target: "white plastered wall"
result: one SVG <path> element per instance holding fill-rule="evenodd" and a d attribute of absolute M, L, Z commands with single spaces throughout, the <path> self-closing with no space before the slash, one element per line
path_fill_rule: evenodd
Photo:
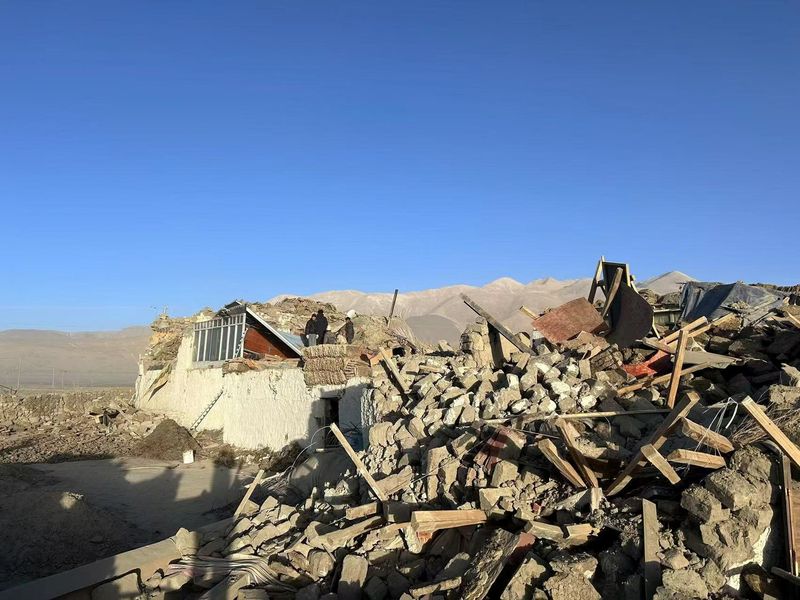
<path fill-rule="evenodd" d="M 223 429 L 223 441 L 242 448 L 253 449 L 266 447 L 279 449 L 294 441 L 304 447 L 320 426 L 325 412 L 321 395 L 340 397 L 340 422 L 358 424 L 365 430 L 371 422 L 363 422 L 364 407 L 370 405 L 369 379 L 353 379 L 344 386 L 306 387 L 302 369 L 278 367 L 224 375 L 220 365 L 199 365 L 192 361 L 192 332 L 184 336 L 168 382 L 151 396 L 146 393 L 161 371 L 141 371 L 137 384 L 136 404 L 140 409 L 163 413 L 188 428 L 216 396 L 223 393 L 197 429 Z"/>

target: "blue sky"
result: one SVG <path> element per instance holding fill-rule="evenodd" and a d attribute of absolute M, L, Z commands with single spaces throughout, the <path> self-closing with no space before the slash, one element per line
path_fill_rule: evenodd
<path fill-rule="evenodd" d="M 598 256 L 629 262 L 640 279 L 676 268 L 702 279 L 800 283 L 797 237 L 800 223 L 800 6 L 790 2 L 446 2 L 96 1 L 53 2 L 0 0 L 0 273 L 0 328 L 107 329 L 149 322 L 164 304 L 175 315 L 239 298 L 264 300 L 282 292 L 303 294 L 330 289 L 411 290 L 457 283 L 483 284 L 503 275 L 526 281 L 545 276 L 572 278 L 590 276 Z"/>

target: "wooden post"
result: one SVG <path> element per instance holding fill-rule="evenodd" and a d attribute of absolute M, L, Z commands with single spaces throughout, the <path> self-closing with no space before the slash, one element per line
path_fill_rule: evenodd
<path fill-rule="evenodd" d="M 395 288 L 394 292 L 388 319 L 390 322 L 393 317 L 394 312 L 398 294 L 399 290 Z"/>
<path fill-rule="evenodd" d="M 330 425 L 331 430 L 337 438 L 343 448 L 350 458 L 377 498 L 383 502 L 387 501 L 388 497 L 370 474 L 361 460 L 355 452 L 338 427 L 335 423 Z"/>
<path fill-rule="evenodd" d="M 579 435 L 572 424 L 562 419 L 558 419 L 554 422 L 561 434 L 567 448 L 571 456 L 588 487 L 593 488 L 599 487 L 599 483 L 596 475 L 588 465 L 585 458 L 576 445 L 576 440 Z"/>
<path fill-rule="evenodd" d="M 692 408 L 699 400 L 699 395 L 695 393 L 689 393 L 673 410 L 662 422 L 645 443 L 650 445 L 657 450 L 664 444 L 669 433 L 681 418 L 689 414 Z M 619 492 L 631 481 L 633 473 L 641 466 L 644 456 L 640 448 L 636 454 L 626 465 L 611 485 L 605 490 L 606 496 L 612 496 Z"/>
<path fill-rule="evenodd" d="M 491 327 L 493 327 L 519 350 L 523 352 L 533 353 L 532 349 L 492 316 L 479 305 L 472 300 L 465 294 L 461 294 L 461 298 L 464 302 L 469 307 L 479 315 L 484 318 Z"/>
<path fill-rule="evenodd" d="M 262 479 L 265 472 L 263 469 L 259 470 L 254 479 L 249 486 L 243 498 L 234 513 L 234 517 L 238 517 L 244 509 L 251 496 L 255 489 L 260 483 Z"/>
<path fill-rule="evenodd" d="M 643 548 L 645 600 L 652 600 L 655 594 L 656 588 L 661 584 L 661 565 L 657 555 L 659 548 L 659 531 L 656 505 L 652 502 L 642 498 L 643 534 Z"/>
<path fill-rule="evenodd" d="M 607 290 L 606 298 L 601 317 L 605 319 L 611 307 L 611 305 L 619 289 L 621 282 L 623 273 L 623 269 L 618 267 L 615 270 L 614 278 Z"/>
<path fill-rule="evenodd" d="M 591 285 L 588 298 L 589 303 L 593 305 L 597 289 L 600 285 L 600 279 L 602 275 L 603 271 L 604 256 L 601 256 L 597 264 L 594 276 Z"/>
<path fill-rule="evenodd" d="M 674 362 L 673 372 L 670 381 L 667 399 L 667 405 L 670 409 L 674 407 L 679 385 L 687 341 L 686 329 L 682 329 L 679 334 Z"/>
<path fill-rule="evenodd" d="M 760 406 L 758 405 L 748 396 L 739 403 L 748 412 L 767 434 L 792 461 L 795 465 L 800 467 L 800 450 L 774 423 L 766 414 Z"/>

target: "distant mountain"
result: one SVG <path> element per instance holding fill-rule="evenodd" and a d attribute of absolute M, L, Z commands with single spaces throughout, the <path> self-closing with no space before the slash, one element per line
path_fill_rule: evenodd
<path fill-rule="evenodd" d="M 395 314 L 404 318 L 422 341 L 435 342 L 444 338 L 452 343 L 456 342 L 467 323 L 474 321 L 475 313 L 465 305 L 459 296 L 464 292 L 514 331 L 530 331 L 530 319 L 518 310 L 523 305 L 535 312 L 541 312 L 548 308 L 557 306 L 575 298 L 588 295 L 591 279 L 557 280 L 553 278 L 538 279 L 525 284 L 508 277 L 502 277 L 482 286 L 458 285 L 399 294 Z M 393 293 L 368 293 L 352 290 L 321 292 L 310 297 L 333 304 L 343 311 L 351 310 L 364 314 L 388 315 L 392 300 Z M 636 284 L 640 288 L 648 287 L 659 294 L 678 291 L 682 283 L 693 280 L 689 275 L 674 271 Z M 287 296 L 281 295 L 271 301 L 276 301 Z"/>
<path fill-rule="evenodd" d="M 636 283 L 639 289 L 649 289 L 660 295 L 678 291 L 682 288 L 682 285 L 688 282 L 697 280 L 690 276 L 679 271 L 672 271 L 644 281 Z"/>
<path fill-rule="evenodd" d="M 0 385 L 16 388 L 18 376 L 22 387 L 33 388 L 62 388 L 83 387 L 101 387 L 132 386 L 136 379 L 138 356 L 145 351 L 151 331 L 149 327 L 130 327 L 119 331 L 70 333 L 45 330 L 10 330 L 0 331 Z"/>

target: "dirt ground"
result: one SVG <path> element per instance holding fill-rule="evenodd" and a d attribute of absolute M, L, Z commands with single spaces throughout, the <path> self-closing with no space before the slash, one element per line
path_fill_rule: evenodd
<path fill-rule="evenodd" d="M 252 468 L 231 469 L 206 460 L 187 465 L 139 458 L 129 458 L 32 465 L 0 464 L 0 571 L 0 589 L 77 566 L 174 535 L 180 526 L 195 528 L 227 516 L 241 497 Z"/>

